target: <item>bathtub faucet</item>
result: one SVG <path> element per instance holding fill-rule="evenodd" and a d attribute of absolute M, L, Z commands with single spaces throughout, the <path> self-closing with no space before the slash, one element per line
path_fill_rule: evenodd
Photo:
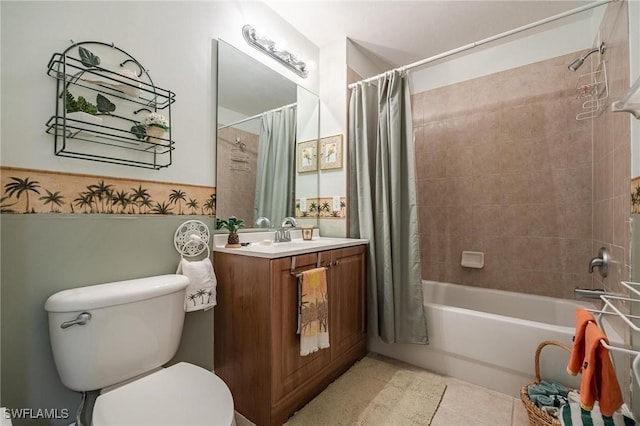
<path fill-rule="evenodd" d="M 593 273 L 594 268 L 598 266 L 600 275 L 604 278 L 608 275 L 609 253 L 605 247 L 601 247 L 598 254 L 598 257 L 591 259 L 589 266 L 589 273 Z"/>
<path fill-rule="evenodd" d="M 599 301 L 601 295 L 605 295 L 610 294 L 603 289 L 592 289 L 578 288 L 574 288 L 574 294 L 575 298 L 582 299 L 598 299 Z"/>

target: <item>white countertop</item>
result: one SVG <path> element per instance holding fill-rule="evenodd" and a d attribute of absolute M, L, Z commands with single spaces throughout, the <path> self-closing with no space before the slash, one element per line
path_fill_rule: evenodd
<path fill-rule="evenodd" d="M 321 237 L 317 235 L 317 229 L 315 229 L 312 240 L 302 240 L 300 230 L 291 230 L 292 242 L 273 243 L 274 232 L 248 233 L 240 233 L 240 239 L 241 243 L 249 242 L 249 245 L 238 248 L 224 248 L 228 234 L 215 234 L 213 251 L 256 257 L 267 258 L 271 259 L 326 250 L 335 249 L 367 244 L 369 240 L 363 239 L 339 238 Z"/>

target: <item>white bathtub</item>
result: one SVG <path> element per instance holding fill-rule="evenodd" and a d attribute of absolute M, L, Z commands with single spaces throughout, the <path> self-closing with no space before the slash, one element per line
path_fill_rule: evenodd
<path fill-rule="evenodd" d="M 429 281 L 423 281 L 425 308 L 428 326 L 429 345 L 384 344 L 380 339 L 369 339 L 369 350 L 411 363 L 440 374 L 450 376 L 507 394 L 518 397 L 520 388 L 534 379 L 534 354 L 539 343 L 545 340 L 559 340 L 571 347 L 575 321 L 575 310 L 580 306 L 587 306 L 589 302 L 582 303 L 561 299 Z M 542 352 L 541 363 L 542 378 L 557 381 L 573 387 L 579 386 L 578 380 L 565 372 L 569 354 L 560 348 L 547 346 Z M 610 342 L 621 342 L 620 338 L 605 326 Z"/>

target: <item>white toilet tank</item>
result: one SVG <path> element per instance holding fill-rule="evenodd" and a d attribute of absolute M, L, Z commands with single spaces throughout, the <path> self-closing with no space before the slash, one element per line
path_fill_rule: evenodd
<path fill-rule="evenodd" d="M 62 383 L 72 390 L 81 391 L 97 390 L 126 380 L 147 372 L 164 364 L 172 358 L 179 346 L 184 319 L 184 292 L 189 282 L 186 276 L 172 274 L 89 286 L 61 291 L 49 297 L 44 306 L 48 313 L 50 339 L 55 362 Z M 88 313 L 91 317 L 84 325 L 76 324 L 62 328 L 61 324 L 76 320 L 82 313 Z"/>

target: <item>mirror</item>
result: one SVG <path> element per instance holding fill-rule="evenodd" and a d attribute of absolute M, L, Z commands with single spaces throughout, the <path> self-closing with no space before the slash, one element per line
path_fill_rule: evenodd
<path fill-rule="evenodd" d="M 297 165 L 298 145 L 318 140 L 319 124 L 319 99 L 316 95 L 301 87 L 227 43 L 219 39 L 217 53 L 218 75 L 217 89 L 218 97 L 217 119 L 216 216 L 222 219 L 235 216 L 244 221 L 246 229 L 254 231 L 267 228 L 267 222 L 259 218 L 268 218 L 271 228 L 278 228 L 286 216 L 296 216 L 296 205 L 318 195 L 318 170 L 301 170 Z M 298 223 L 317 226 L 317 220 L 301 218 Z"/>

